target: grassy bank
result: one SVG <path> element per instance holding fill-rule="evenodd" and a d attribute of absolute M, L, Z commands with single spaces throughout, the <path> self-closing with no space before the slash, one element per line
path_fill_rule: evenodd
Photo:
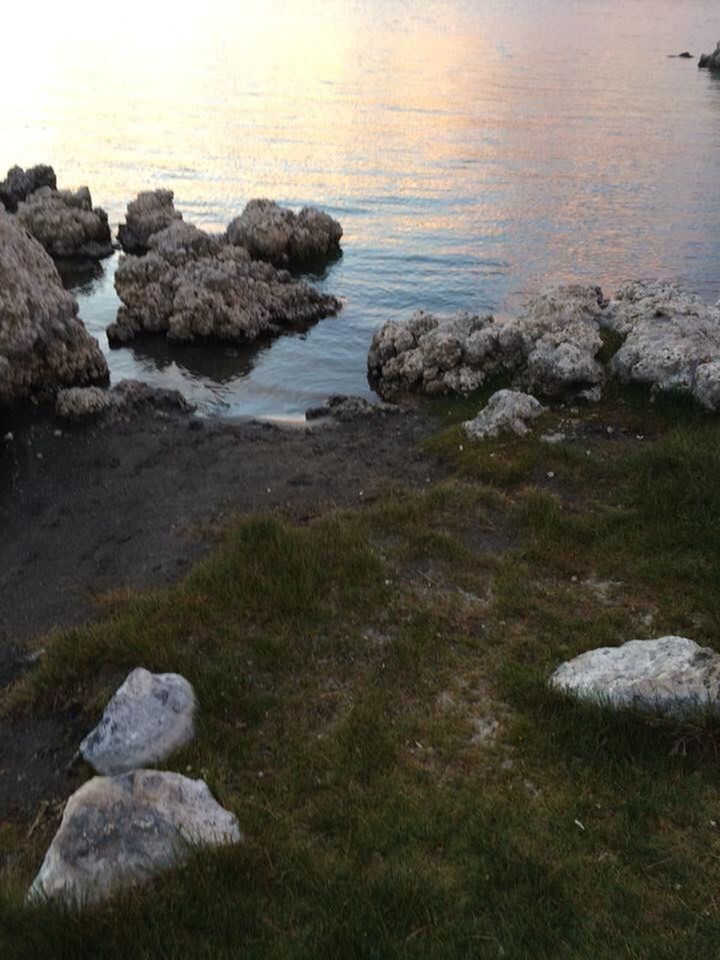
<path fill-rule="evenodd" d="M 202 708 L 198 738 L 165 767 L 205 778 L 218 799 L 237 814 L 247 838 L 242 846 L 199 857 L 147 888 L 82 915 L 21 902 L 57 824 L 57 810 L 28 835 L 28 822 L 0 823 L 0 957 L 7 958 L 470 958 L 705 958 L 720 951 L 720 727 L 714 720 L 677 726 L 584 708 L 547 693 L 544 680 L 558 662 L 593 646 L 676 632 L 717 648 L 720 613 L 720 425 L 675 402 L 649 406 L 646 397 L 615 395 L 598 408 L 549 412 L 533 437 L 471 445 L 461 435 L 457 422 L 477 409 L 477 400 L 437 408 L 448 426 L 425 444 L 449 465 L 454 478 L 417 494 L 397 490 L 359 510 L 322 512 L 310 520 L 278 515 L 241 520 L 224 531 L 216 552 L 173 589 L 148 595 L 109 598 L 106 620 L 52 637 L 37 668 L 6 694 L 1 709 L 21 718 L 48 711 L 84 715 L 89 730 L 115 687 L 134 666 L 182 672 L 194 685 Z M 573 441 L 554 445 L 539 441 L 541 432 L 563 432 Z"/>

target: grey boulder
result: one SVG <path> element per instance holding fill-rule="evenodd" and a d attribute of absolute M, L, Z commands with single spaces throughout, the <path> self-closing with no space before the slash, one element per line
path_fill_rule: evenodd
<path fill-rule="evenodd" d="M 17 209 L 19 203 L 25 200 L 30 194 L 43 187 L 48 187 L 54 190 L 58 187 L 55 173 L 52 167 L 47 165 L 38 165 L 25 170 L 18 166 L 11 167 L 4 181 L 0 182 L 0 202 L 8 212 L 14 213 Z"/>
<path fill-rule="evenodd" d="M 244 247 L 253 259 L 260 259 L 284 266 L 332 257 L 338 253 L 343 232 L 340 224 L 326 213 L 315 208 L 305 207 L 298 214 L 267 199 L 254 199 L 249 202 L 241 214 L 230 223 L 227 229 L 227 238 L 231 244 Z"/>
<path fill-rule="evenodd" d="M 146 884 L 159 873 L 185 860 L 197 848 L 236 844 L 243 839 L 235 816 L 221 807 L 213 797 L 204 781 L 190 779 L 179 774 L 146 770 L 138 770 L 111 777 L 96 777 L 86 783 L 68 800 L 61 823 L 28 894 L 29 902 L 55 900 L 74 908 L 100 903 L 122 889 Z"/>
<path fill-rule="evenodd" d="M 155 674 L 138 667 L 128 677 L 109 702 L 98 725 L 82 742 L 79 749 L 82 756 L 99 774 L 122 773 L 164 760 L 191 741 L 194 733 L 195 694 L 190 683 L 177 673 Z"/>
<path fill-rule="evenodd" d="M 544 412 L 544 408 L 535 397 L 524 393 L 505 389 L 494 393 L 489 399 L 486 405 L 473 420 L 464 422 L 461 427 L 470 440 L 480 440 L 497 437 L 505 432 L 523 436 L 530 432 L 530 423 Z"/>
<path fill-rule="evenodd" d="M 618 647 L 608 647 L 591 650 L 561 665 L 552 675 L 549 682 L 551 687 L 580 699 L 617 708 L 634 708 L 663 715 L 682 716 L 720 708 L 720 655 L 709 648 L 702 648 L 690 639 L 674 636 L 668 636 L 657 639 L 630 641 Z"/>
<path fill-rule="evenodd" d="M 113 253 L 110 229 L 106 212 L 98 207 L 94 208 L 88 187 L 82 187 L 75 192 L 65 190 L 59 191 L 43 186 L 28 196 L 24 202 L 19 203 L 17 210 L 17 221 L 32 234 L 53 257 L 77 257 L 99 259 L 109 256 Z"/>
<path fill-rule="evenodd" d="M 131 201 L 127 206 L 125 222 L 120 224 L 118 230 L 118 240 L 123 250 L 128 253 L 141 254 L 147 252 L 149 237 L 168 227 L 176 220 L 182 220 L 182 214 L 175 210 L 173 190 L 159 189 L 154 191 L 146 191 L 139 193 L 135 200 Z"/>
<path fill-rule="evenodd" d="M 62 419 L 79 422 L 101 418 L 106 418 L 112 420 L 127 419 L 135 415 L 150 412 L 168 413 L 173 411 L 183 414 L 190 414 L 196 409 L 194 404 L 185 399 L 179 391 L 155 387 L 137 380 L 125 379 L 112 386 L 108 391 L 95 387 L 76 387 L 59 390 L 56 396 L 55 407 L 55 414 Z"/>
<path fill-rule="evenodd" d="M 336 394 L 328 397 L 327 401 L 323 405 L 306 410 L 306 419 L 311 420 L 330 417 L 339 421 L 349 421 L 397 414 L 401 412 L 401 408 L 396 405 L 382 402 L 372 402 L 362 397 Z"/>

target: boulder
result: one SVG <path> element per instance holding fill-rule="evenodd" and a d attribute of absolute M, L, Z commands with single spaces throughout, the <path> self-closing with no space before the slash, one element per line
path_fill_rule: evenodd
<path fill-rule="evenodd" d="M 56 396 L 55 405 L 55 412 L 58 417 L 67 420 L 74 420 L 78 421 L 97 418 L 107 412 L 110 406 L 109 392 L 98 387 L 72 387 L 59 390 Z"/>
<path fill-rule="evenodd" d="M 713 70 L 720 70 L 720 43 L 719 41 L 714 52 L 710 54 L 702 54 L 699 59 L 698 66 L 700 68 L 705 68 Z"/>
<path fill-rule="evenodd" d="M 504 389 L 493 394 L 486 405 L 473 420 L 464 422 L 462 426 L 463 431 L 471 440 L 479 440 L 496 437 L 504 433 L 512 433 L 523 436 L 530 432 L 529 423 L 540 416 L 544 412 L 544 408 L 535 397 L 525 393 Z"/>
<path fill-rule="evenodd" d="M 324 405 L 310 408 L 306 412 L 306 419 L 310 420 L 328 417 L 341 421 L 348 421 L 397 414 L 401 412 L 401 408 L 396 405 L 382 402 L 372 402 L 360 396 L 330 395 Z"/>
<path fill-rule="evenodd" d="M 165 760 L 173 753 L 190 742 L 194 734 L 195 695 L 191 684 L 177 673 L 155 674 L 138 667 L 128 677 L 110 700 L 97 727 L 82 742 L 79 749 L 81 757 L 99 773 L 108 775 L 122 773 Z"/>
<path fill-rule="evenodd" d="M 127 207 L 125 222 L 120 224 L 118 230 L 118 240 L 123 250 L 128 253 L 142 254 L 147 251 L 149 238 L 154 234 L 168 227 L 176 220 L 182 220 L 182 214 L 174 210 L 174 191 L 163 189 L 139 193 L 135 200 L 130 202 Z"/>
<path fill-rule="evenodd" d="M 692 640 L 675 636 L 668 636 L 657 639 L 630 641 L 618 647 L 608 647 L 591 650 L 561 665 L 552 675 L 549 682 L 552 688 L 568 693 L 579 699 L 608 705 L 616 709 L 630 707 L 663 715 L 684 716 L 720 707 L 720 655 L 709 648 L 701 648 Z"/>
<path fill-rule="evenodd" d="M 34 236 L 53 257 L 80 257 L 94 259 L 101 259 L 112 254 L 113 248 L 107 214 L 102 208 L 93 208 L 91 196 L 88 187 L 83 187 L 75 192 L 66 190 L 56 191 L 45 185 L 28 196 L 26 200 L 17 206 L 17 221 Z"/>
<path fill-rule="evenodd" d="M 8 212 L 14 213 L 17 209 L 19 203 L 27 198 L 30 194 L 43 187 L 47 187 L 53 190 L 57 188 L 56 176 L 52 166 L 38 165 L 24 171 L 20 166 L 15 166 L 10 169 L 5 180 L 0 183 L 0 202 Z"/>
<path fill-rule="evenodd" d="M 607 309 L 604 323 L 627 338 L 610 362 L 610 370 L 623 382 L 647 385 L 654 391 L 676 391 L 692 395 L 700 404 L 711 410 L 720 409 L 720 307 L 708 305 L 694 295 L 686 294 L 673 283 L 636 283 L 622 285 Z"/>
<path fill-rule="evenodd" d="M 239 843 L 242 837 L 236 818 L 217 803 L 204 781 L 190 779 L 179 774 L 146 770 L 137 770 L 111 777 L 96 777 L 85 784 L 68 799 L 61 823 L 28 894 L 28 901 L 56 900 L 75 907 L 100 903 L 124 888 L 145 884 L 159 873 L 185 860 L 195 848 Z"/>
<path fill-rule="evenodd" d="M 185 399 L 179 391 L 155 387 L 137 380 L 127 379 L 121 381 L 108 390 L 102 390 L 96 387 L 78 387 L 59 390 L 56 397 L 55 412 L 58 417 L 72 421 L 82 421 L 104 417 L 112 420 L 128 418 L 135 415 L 152 411 L 175 411 L 188 414 L 196 410 L 195 405 Z"/>
<path fill-rule="evenodd" d="M 60 387 L 101 382 L 108 378 L 107 364 L 96 340 L 90 336 L 78 315 L 78 304 L 64 288 L 53 261 L 40 244 L 18 225 L 15 218 L 0 210 L 0 404 L 35 396 L 43 398 L 53 397 Z"/>
<path fill-rule="evenodd" d="M 329 258 L 338 254 L 343 231 L 339 223 L 327 214 L 315 208 L 305 207 L 297 214 L 268 199 L 254 199 L 249 202 L 241 214 L 230 223 L 227 229 L 227 238 L 230 243 L 245 248 L 253 259 L 265 260 L 278 265 L 292 265 Z"/>
<path fill-rule="evenodd" d="M 253 260 L 245 249 L 233 246 L 194 227 L 174 225 L 148 238 L 149 251 L 144 257 L 122 256 L 115 278 L 115 286 L 122 303 L 115 322 L 106 330 L 111 343 L 125 343 L 139 333 L 161 333 L 174 340 L 183 341 L 210 339 L 235 342 L 252 341 L 261 336 L 279 335 L 285 328 L 302 328 L 339 310 L 342 305 L 335 297 L 322 294 L 302 280 L 294 280 L 288 273 L 263 262 Z"/>

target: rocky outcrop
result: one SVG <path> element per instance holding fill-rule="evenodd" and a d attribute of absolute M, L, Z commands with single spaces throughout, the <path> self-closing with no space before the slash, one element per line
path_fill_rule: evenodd
<path fill-rule="evenodd" d="M 217 803 L 204 781 L 191 779 L 177 774 L 144 769 L 111 777 L 97 777 L 84 784 L 68 801 L 61 823 L 28 894 L 29 901 L 55 900 L 74 907 L 99 903 L 121 889 L 145 884 L 159 873 L 185 860 L 195 848 L 239 843 L 242 837 L 236 818 Z"/>
<path fill-rule="evenodd" d="M 390 320 L 374 336 L 368 358 L 368 379 L 382 396 L 390 399 L 411 391 L 432 395 L 447 393 L 467 394 L 481 386 L 489 376 L 504 375 L 516 386 L 546 395 L 556 395 L 568 390 L 579 392 L 597 387 L 604 379 L 603 369 L 597 358 L 602 345 L 598 322 L 604 305 L 600 288 L 575 285 L 554 288 L 533 299 L 520 317 L 498 322 L 491 316 L 481 317 L 462 312 L 446 319 L 419 311 L 406 324 Z"/>
<path fill-rule="evenodd" d="M 311 420 L 330 417 L 344 422 L 371 417 L 381 417 L 401 413 L 401 408 L 397 405 L 380 402 L 371 402 L 361 396 L 330 395 L 325 404 L 306 410 L 306 419 Z"/>
<path fill-rule="evenodd" d="M 110 409 L 109 391 L 96 387 L 72 387 L 59 390 L 55 400 L 55 414 L 62 419 L 79 421 L 97 418 L 106 413 Z"/>
<path fill-rule="evenodd" d="M 277 265 L 290 266 L 306 262 L 326 259 L 338 254 L 343 231 L 339 223 L 327 214 L 315 208 L 305 207 L 297 214 L 267 199 L 254 199 L 249 202 L 241 214 L 230 223 L 227 230 L 227 238 L 231 244 L 244 247 L 252 258 L 266 260 Z"/>
<path fill-rule="evenodd" d="M 19 203 L 17 210 L 17 221 L 32 234 L 53 257 L 78 257 L 100 259 L 112 254 L 113 248 L 107 214 L 102 208 L 93 208 L 90 190 L 85 186 L 74 192 L 66 190 L 59 191 L 44 186 L 29 195 L 24 202 Z"/>
<path fill-rule="evenodd" d="M 142 254 L 147 252 L 149 237 L 168 227 L 176 220 L 182 220 L 182 214 L 174 209 L 174 191 L 163 189 L 139 193 L 135 200 L 130 202 L 127 207 L 125 222 L 120 224 L 118 230 L 118 240 L 125 253 Z"/>
<path fill-rule="evenodd" d="M 711 410 L 720 409 L 720 307 L 708 305 L 697 297 L 684 292 L 673 283 L 637 283 L 624 284 L 609 305 L 603 323 L 627 338 L 610 362 L 610 370 L 624 383 L 643 384 L 656 391 L 689 393 L 702 405 Z"/>
<path fill-rule="evenodd" d="M 0 405 L 32 396 L 53 397 L 60 387 L 106 381 L 108 374 L 107 364 L 96 340 L 90 336 L 78 316 L 78 304 L 63 287 L 60 277 L 52 260 L 39 243 L 17 224 L 16 219 L 0 211 Z"/>
<path fill-rule="evenodd" d="M 702 54 L 699 59 L 698 66 L 700 68 L 705 68 L 713 70 L 720 70 L 720 43 L 719 41 L 714 52 L 710 54 Z"/>
<path fill-rule="evenodd" d="M 633 640 L 618 647 L 608 647 L 589 651 L 560 666 L 550 678 L 550 686 L 580 699 L 617 708 L 633 708 L 666 715 L 683 716 L 703 711 L 720 709 L 720 655 L 709 648 L 701 648 L 692 640 L 674 635 L 651 640 Z"/>
<path fill-rule="evenodd" d="M 278 270 L 268 263 L 252 260 L 245 249 L 232 246 L 190 225 L 175 225 L 148 238 L 149 252 L 143 257 L 129 256 L 122 258 L 115 276 L 115 286 L 122 303 L 116 322 L 107 329 L 108 338 L 114 343 L 124 343 L 139 333 L 161 333 L 174 340 L 187 341 L 206 339 L 241 342 L 279 334 L 289 328 L 302 328 L 339 310 L 341 305 L 336 298 L 320 293 L 303 281 L 294 279 L 285 271 Z"/>
<path fill-rule="evenodd" d="M 126 772 L 165 760 L 192 739 L 194 732 L 195 695 L 192 687 L 186 679 L 175 673 L 153 674 L 140 667 L 132 672 L 110 700 L 97 727 L 82 742 L 78 752 L 98 773 L 109 775 Z"/>
<path fill-rule="evenodd" d="M 14 213 L 17 209 L 19 203 L 23 201 L 32 193 L 43 187 L 47 187 L 54 190 L 58 187 L 55 172 L 51 166 L 43 165 L 36 166 L 24 171 L 20 166 L 15 166 L 10 169 L 5 180 L 0 183 L 0 202 L 8 212 Z"/>
<path fill-rule="evenodd" d="M 194 405 L 185 399 L 179 391 L 155 387 L 137 380 L 127 379 L 121 381 L 108 390 L 103 390 L 97 387 L 78 387 L 59 390 L 56 397 L 55 412 L 60 418 L 77 422 L 102 418 L 111 420 L 126 419 L 142 413 L 153 412 L 175 412 L 187 414 L 191 413 L 196 409 Z"/>
<path fill-rule="evenodd" d="M 544 408 L 536 398 L 527 394 L 510 390 L 502 390 L 493 394 L 486 405 L 473 420 L 464 422 L 461 427 L 470 440 L 480 440 L 497 437 L 505 432 L 523 436 L 530 432 L 529 423 L 543 414 Z"/>

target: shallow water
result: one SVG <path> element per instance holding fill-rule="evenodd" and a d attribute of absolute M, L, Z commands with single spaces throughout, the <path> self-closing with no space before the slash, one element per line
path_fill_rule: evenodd
<path fill-rule="evenodd" d="M 53 163 L 62 186 L 90 185 L 94 198 L 117 224 L 127 202 L 142 188 L 170 187 L 186 219 L 219 230 L 254 196 L 268 196 L 290 205 L 319 204 L 343 222 L 345 255 L 318 282 L 344 299 L 344 310 L 301 336 L 288 336 L 254 350 L 178 347 L 150 339 L 110 352 L 103 333 L 118 307 L 112 284 L 114 257 L 95 274 L 74 279 L 82 316 L 107 350 L 114 380 L 128 375 L 181 389 L 208 410 L 237 414 L 294 415 L 332 392 L 368 393 L 364 363 L 373 330 L 388 318 L 408 316 L 415 308 L 509 312 L 545 283 L 575 279 L 599 282 L 608 290 L 630 276 L 676 278 L 709 299 L 720 298 L 720 79 L 669 53 L 710 51 L 720 37 L 718 0 L 408 0 L 244 0 L 212 0 L 192 6 L 132 0 L 110 7 L 79 0 L 65 3 L 59 23 L 54 4 L 35 6 L 31 31 L 20 8 L 3 14 L 7 35 L 24 39 L 4 47 L 0 70 L 4 98 L 0 166 Z"/>

